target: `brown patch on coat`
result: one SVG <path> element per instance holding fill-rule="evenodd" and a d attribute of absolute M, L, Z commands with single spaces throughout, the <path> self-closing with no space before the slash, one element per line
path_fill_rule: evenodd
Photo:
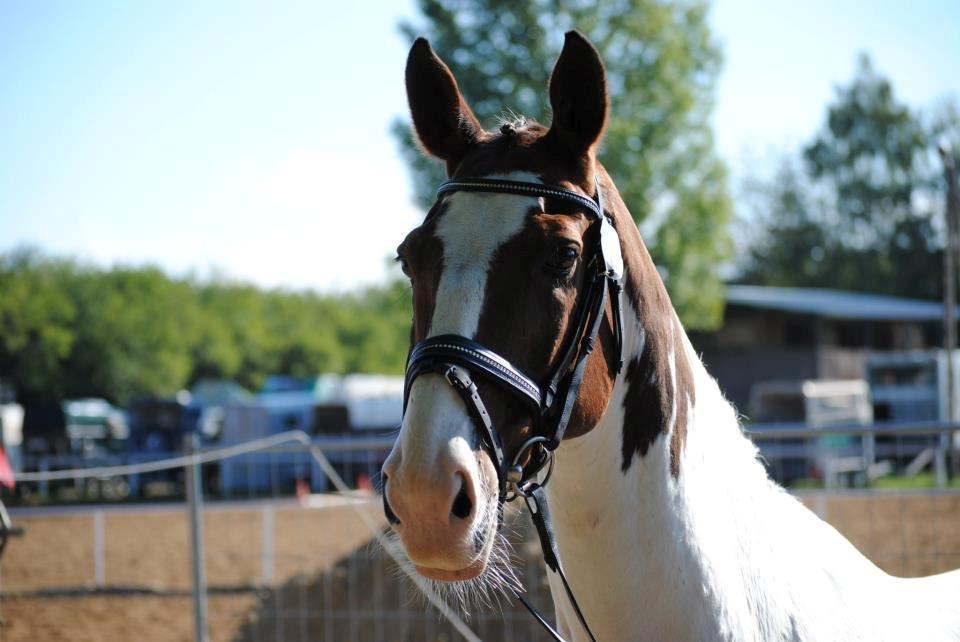
<path fill-rule="evenodd" d="M 609 209 L 614 215 L 615 225 L 620 236 L 626 269 L 625 295 L 636 312 L 639 325 L 639 352 L 626 366 L 626 376 L 629 386 L 624 401 L 625 417 L 622 448 L 622 470 L 628 470 L 636 453 L 642 458 L 659 435 L 669 434 L 672 414 L 676 410 L 670 444 L 670 467 L 674 477 L 679 476 L 681 455 L 685 442 L 689 419 L 689 406 L 695 403 L 693 372 L 684 346 L 683 332 L 661 278 L 624 203 L 609 178 L 604 177 L 604 191 Z M 670 375 L 669 357 L 672 350 L 674 357 L 674 377 Z"/>
<path fill-rule="evenodd" d="M 536 211 L 529 215 L 524 229 L 495 252 L 488 277 L 483 310 L 479 322 L 476 340 L 507 358 L 535 381 L 542 383 L 547 381 L 568 341 L 575 339 L 571 325 L 588 278 L 592 278 L 592 269 L 586 266 L 593 255 L 594 245 L 591 223 L 582 213 L 548 213 Z M 574 407 L 567 435 L 572 437 L 583 434 L 597 424 L 601 418 L 613 387 L 613 375 L 608 358 L 612 335 L 607 330 L 587 365 L 588 371 Z M 526 409 L 511 395 L 498 386 L 488 385 L 482 389 L 483 396 L 493 398 L 496 425 L 500 426 L 507 451 L 517 448 L 532 433 L 531 418 Z M 567 245 L 578 246 L 581 255 L 569 271 L 558 270 L 555 266 L 557 248 Z"/>
<path fill-rule="evenodd" d="M 429 336 L 440 278 L 443 268 L 443 249 L 442 242 L 435 234 L 436 222 L 445 210 L 445 205 L 437 203 L 430 211 L 422 224 L 410 232 L 397 249 L 398 258 L 406 264 L 406 272 L 411 283 L 413 310 L 410 338 L 411 346 Z"/>

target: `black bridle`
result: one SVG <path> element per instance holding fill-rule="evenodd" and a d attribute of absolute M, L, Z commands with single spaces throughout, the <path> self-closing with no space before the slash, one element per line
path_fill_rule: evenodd
<path fill-rule="evenodd" d="M 583 378 L 588 359 L 596 343 L 608 296 L 612 302 L 617 374 L 623 368 L 623 331 L 621 299 L 623 266 L 619 237 L 605 211 L 599 181 L 595 178 L 595 196 L 591 198 L 565 188 L 537 183 L 485 178 L 462 178 L 445 181 L 437 191 L 438 199 L 456 191 L 504 193 L 558 199 L 585 211 L 592 219 L 590 229 L 595 239 L 586 263 L 585 287 L 575 307 L 575 322 L 565 338 L 561 353 L 544 382 L 538 383 L 496 352 L 467 337 L 449 334 L 430 337 L 414 345 L 408 357 L 405 379 L 404 412 L 414 380 L 425 372 L 441 374 L 462 399 L 480 435 L 480 441 L 497 470 L 500 505 L 523 496 L 537 530 L 547 566 L 558 575 L 585 631 L 594 639 L 563 573 L 549 515 L 544 488 L 552 468 L 552 455 L 564 437 Z M 509 456 L 472 378 L 479 377 L 494 384 L 520 401 L 531 415 L 533 435 Z M 538 621 L 559 641 L 563 638 L 518 591 L 517 596 Z M 546 476 L 538 482 L 538 476 L 545 468 Z"/>

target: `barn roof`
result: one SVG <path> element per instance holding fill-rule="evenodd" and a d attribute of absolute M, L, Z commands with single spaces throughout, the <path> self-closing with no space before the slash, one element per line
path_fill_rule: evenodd
<path fill-rule="evenodd" d="M 934 301 L 911 299 L 881 295 L 828 289 L 776 287 L 744 285 L 727 285 L 727 305 L 804 314 L 833 319 L 875 321 L 879 320 L 900 321 L 933 321 L 942 319 L 944 309 L 942 303 Z"/>

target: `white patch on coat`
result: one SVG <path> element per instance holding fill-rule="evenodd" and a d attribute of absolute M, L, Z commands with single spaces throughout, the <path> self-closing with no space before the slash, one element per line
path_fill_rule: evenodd
<path fill-rule="evenodd" d="M 670 435 L 659 435 L 643 458 L 637 458 L 625 473 L 621 471 L 622 434 L 631 420 L 625 413 L 626 377 L 619 377 L 604 418 L 596 428 L 582 437 L 565 441 L 558 450 L 555 472 L 547 490 L 562 562 L 570 584 L 598 640 L 614 642 L 633 640 L 960 640 L 960 570 L 928 578 L 902 579 L 888 576 L 866 559 L 841 535 L 768 478 L 752 443 L 743 435 L 735 413 L 683 334 L 683 351 L 670 360 L 672 380 L 676 358 L 688 358 L 693 372 L 696 404 L 689 404 L 687 436 L 678 479 L 670 475 Z M 566 640 L 586 640 L 557 578 L 548 573 L 559 622 Z M 642 349 L 636 311 L 625 301 L 625 357 L 628 361 Z"/>

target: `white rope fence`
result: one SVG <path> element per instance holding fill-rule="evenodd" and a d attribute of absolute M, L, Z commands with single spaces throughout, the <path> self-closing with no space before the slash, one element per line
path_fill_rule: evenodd
<path fill-rule="evenodd" d="M 285 444 L 297 444 L 307 451 L 340 493 L 351 493 L 350 489 L 318 445 L 304 431 L 290 431 L 235 445 L 212 449 L 192 454 L 144 463 L 42 472 L 27 472 L 16 475 L 19 482 L 37 482 L 132 475 L 200 465 L 252 453 L 274 449 Z M 479 637 L 468 627 L 461 617 L 448 606 L 423 578 L 410 569 L 404 562 L 404 553 L 389 539 L 385 537 L 379 524 L 357 504 L 350 502 L 351 507 L 382 548 L 449 623 L 469 642 L 481 642 Z M 342 448 L 352 445 L 346 442 Z M 205 590 L 204 586 L 197 590 Z"/>

